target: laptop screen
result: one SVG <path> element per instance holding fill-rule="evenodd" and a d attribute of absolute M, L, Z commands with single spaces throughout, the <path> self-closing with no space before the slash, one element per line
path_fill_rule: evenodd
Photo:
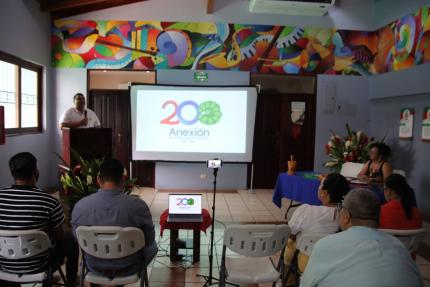
<path fill-rule="evenodd" d="M 202 214 L 202 194 L 169 194 L 169 214 Z"/>

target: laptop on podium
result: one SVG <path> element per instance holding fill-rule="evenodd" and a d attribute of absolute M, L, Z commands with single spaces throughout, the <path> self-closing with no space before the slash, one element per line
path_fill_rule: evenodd
<path fill-rule="evenodd" d="M 169 194 L 168 201 L 168 208 L 169 212 L 167 222 L 202 222 L 202 194 Z"/>

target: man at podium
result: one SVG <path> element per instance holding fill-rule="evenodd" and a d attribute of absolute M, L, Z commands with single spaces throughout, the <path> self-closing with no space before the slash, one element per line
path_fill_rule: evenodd
<path fill-rule="evenodd" d="M 74 107 L 70 108 L 64 112 L 60 118 L 60 127 L 61 129 L 65 127 L 70 128 L 89 128 L 100 127 L 100 122 L 96 114 L 90 109 L 86 108 L 84 95 L 81 93 L 76 93 L 73 98 L 74 103 Z"/>

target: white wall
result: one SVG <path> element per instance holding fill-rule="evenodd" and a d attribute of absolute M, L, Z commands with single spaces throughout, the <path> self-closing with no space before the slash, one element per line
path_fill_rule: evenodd
<path fill-rule="evenodd" d="M 69 18 L 80 20 L 146 20 L 169 21 L 200 22 L 241 23 L 273 25 L 294 26 L 329 28 L 335 27 L 339 29 L 354 30 L 373 30 L 374 24 L 374 0 L 339 0 L 335 7 L 330 11 L 328 15 L 322 17 L 257 14 L 249 12 L 249 0 L 215 0 L 215 12 L 210 15 L 206 14 L 206 1 L 198 0 L 158 0 L 156 1 L 148 1 L 112 8 L 71 17 Z"/>
<path fill-rule="evenodd" d="M 420 8 L 430 4 L 430 0 L 375 0 L 375 25 L 374 29 L 380 28 L 385 25 L 402 17 L 409 14 L 414 13 Z"/>
<path fill-rule="evenodd" d="M 370 130 L 370 111 L 369 107 L 370 77 L 318 75 L 317 82 L 317 94 L 315 152 L 314 170 L 324 172 L 330 171 L 322 166 L 329 159 L 325 152 L 324 146 L 328 141 L 332 131 L 339 135 L 343 136 L 347 135 L 346 124 L 348 124 L 352 130 L 361 130 L 369 134 Z"/>
<path fill-rule="evenodd" d="M 52 143 L 53 137 L 52 132 L 53 102 L 53 97 L 50 91 L 50 78 L 51 72 L 50 67 L 50 26 L 49 15 L 40 12 L 38 1 L 12 0 L 6 0 L 1 2 L 0 17 L 0 50 L 43 66 L 44 68 L 43 91 L 43 133 L 17 136 L 6 137 L 6 144 L 0 147 L 0 187 L 11 184 L 13 180 L 8 169 L 8 161 L 11 156 L 19 152 L 27 151 L 33 153 L 38 160 L 38 164 L 40 171 L 40 177 L 38 185 L 42 187 L 52 186 L 55 182 L 57 177 L 52 149 Z"/>
<path fill-rule="evenodd" d="M 430 143 L 421 140 L 421 127 L 423 111 L 423 106 L 430 106 L 430 64 L 425 64 L 414 68 L 392 73 L 388 73 L 372 77 L 371 82 L 371 129 L 373 134 L 379 137 L 385 136 L 387 142 L 392 149 L 393 155 L 390 160 L 395 168 L 405 170 L 409 184 L 414 188 L 419 206 L 426 216 L 430 216 L 430 197 L 429 193 L 430 187 L 429 166 L 428 162 L 430 158 Z M 413 138 L 410 140 L 400 140 L 398 137 L 400 109 L 404 107 L 410 107 L 415 108 L 415 117 L 413 131 Z"/>
<path fill-rule="evenodd" d="M 53 129 L 53 134 L 55 138 L 53 142 L 54 146 L 56 152 L 61 153 L 61 131 L 59 128 L 59 119 L 62 113 L 67 109 L 73 106 L 73 96 L 78 92 L 82 93 L 87 97 L 86 93 L 87 89 L 87 69 L 64 69 L 52 68 L 52 83 L 51 87 L 52 93 L 55 97 L 54 107 L 55 111 L 52 115 L 52 121 L 55 126 Z"/>

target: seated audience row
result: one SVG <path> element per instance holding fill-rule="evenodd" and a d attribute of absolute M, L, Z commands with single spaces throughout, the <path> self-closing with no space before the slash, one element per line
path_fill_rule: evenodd
<path fill-rule="evenodd" d="M 370 191 L 365 189 L 357 189 L 348 193 L 340 209 L 339 220 L 342 232 L 324 237 L 315 244 L 306 269 L 301 279 L 300 287 L 307 287 L 316 286 L 320 287 L 351 286 L 388 286 L 386 287 L 423 286 L 419 271 L 405 247 L 398 239 L 377 229 L 379 224 L 380 206 L 378 198 Z"/>
<path fill-rule="evenodd" d="M 284 256 L 285 263 L 288 268 L 295 253 L 296 240 L 303 233 L 316 233 L 331 234 L 320 240 L 315 246 L 310 259 L 299 253 L 298 260 L 299 271 L 304 272 L 300 286 L 343 286 L 348 279 L 348 286 L 420 286 L 421 281 L 418 270 L 402 243 L 393 237 L 377 230 L 376 228 L 397 229 L 414 229 L 421 228 L 422 222 L 421 214 L 417 208 L 413 191 L 402 175 L 392 174 L 385 179 L 384 194 L 387 202 L 383 206 L 372 191 L 361 189 L 350 191 L 348 182 L 342 175 L 333 173 L 324 178 L 318 190 L 321 206 L 302 205 L 296 209 L 288 223 L 292 232 Z M 65 231 L 63 225 L 65 218 L 60 202 L 55 198 L 39 189 L 35 186 L 39 176 L 36 159 L 31 153 L 25 152 L 14 155 L 9 162 L 10 171 L 15 181 L 13 185 L 0 191 L 0 230 L 27 230 L 36 229 L 45 231 L 51 239 L 58 262 L 63 262 L 66 258 L 66 272 L 69 283 L 74 283 L 77 276 L 79 249 L 73 234 L 78 226 L 109 226 L 136 227 L 143 230 L 146 244 L 142 252 L 121 259 L 105 260 L 89 256 L 84 253 L 88 269 L 110 277 L 128 275 L 137 272 L 140 267 L 138 263 L 143 257 L 147 265 L 157 253 L 154 226 L 149 208 L 144 201 L 123 193 L 123 167 L 119 161 L 114 159 L 106 159 L 101 165 L 97 180 L 100 188 L 96 193 L 82 199 L 74 206 L 71 220 L 73 231 Z M 42 254 L 29 260 L 21 261 L 12 261 L 0 256 L 0 268 L 5 271 L 20 274 L 36 272 L 45 268 L 48 254 Z M 20 286 L 15 283 L 0 281 L 0 286 Z M 379 276 L 382 274 L 390 274 L 390 276 Z"/>
<path fill-rule="evenodd" d="M 48 234 L 54 247 L 54 254 L 60 264 L 66 258 L 66 276 L 68 281 L 72 286 L 76 281 L 78 268 L 79 250 L 77 243 L 70 230 L 66 230 L 64 226 L 65 217 L 60 202 L 55 198 L 35 186 L 39 176 L 36 158 L 30 153 L 25 152 L 14 155 L 9 162 L 10 171 L 14 179 L 14 184 L 0 191 L 0 230 L 42 230 Z M 123 167 L 118 160 L 106 159 L 101 165 L 98 180 L 100 188 L 96 193 L 84 198 L 75 205 L 72 215 L 73 233 L 79 225 L 103 225 L 127 227 L 136 227 L 143 230 L 146 244 L 141 254 L 134 254 L 128 257 L 115 260 L 102 260 L 85 256 L 88 268 L 105 276 L 127 275 L 135 273 L 139 267 L 139 263 L 142 257 L 149 263 L 157 253 L 154 226 L 149 208 L 143 200 L 123 194 Z M 0 269 L 15 274 L 25 274 L 38 272 L 46 268 L 48 253 L 35 256 L 28 260 L 8 260 L 0 255 Z M 20 284 L 0 280 L 0 286 L 20 286 Z"/>
<path fill-rule="evenodd" d="M 292 231 L 292 236 L 288 241 L 284 259 L 287 271 L 290 267 L 295 251 L 295 239 L 302 233 L 321 233 L 329 234 L 336 233 L 339 229 L 346 230 L 353 226 L 363 226 L 371 228 L 398 229 L 421 229 L 422 223 L 421 215 L 416 206 L 414 193 L 402 175 L 392 174 L 385 179 L 384 192 L 387 203 L 380 206 L 379 202 L 359 202 L 364 199 L 373 200 L 378 198 L 372 191 L 362 190 L 355 195 L 349 195 L 352 207 L 348 214 L 345 208 L 336 210 L 335 206 L 341 202 L 349 190 L 348 182 L 341 174 L 329 174 L 321 183 L 318 192 L 318 196 L 323 206 L 312 206 L 305 204 L 297 208 L 288 223 Z M 353 234 L 359 235 L 368 233 L 375 236 L 368 239 L 379 238 L 386 239 L 387 237 L 368 230 L 359 233 L 360 229 L 354 228 L 355 232 L 350 232 L 346 235 L 338 235 L 354 242 Z M 297 267 L 299 272 L 303 273 L 309 260 L 305 255 L 299 253 L 297 259 Z M 370 247 L 357 245 L 358 251 L 354 248 L 354 244 L 351 244 L 349 253 L 363 252 Z M 369 244 L 379 248 L 377 252 L 383 252 L 384 248 L 369 242 L 363 241 L 364 245 Z M 287 286 L 294 283 L 294 275 L 288 278 Z M 346 260 L 348 253 L 342 254 L 337 254 L 341 260 Z M 347 250 L 340 246 L 339 252 Z M 344 199 L 347 207 L 349 201 Z M 326 286 L 334 286 L 332 282 Z M 391 264 L 387 260 L 385 264 Z M 391 244 L 392 240 L 386 243 Z M 343 244 L 340 240 L 338 244 Z M 317 286 L 312 284 L 307 286 Z M 373 193 L 374 197 L 369 196 Z M 374 214 L 378 209 L 377 215 Z M 359 209 L 356 205 L 360 205 Z"/>

